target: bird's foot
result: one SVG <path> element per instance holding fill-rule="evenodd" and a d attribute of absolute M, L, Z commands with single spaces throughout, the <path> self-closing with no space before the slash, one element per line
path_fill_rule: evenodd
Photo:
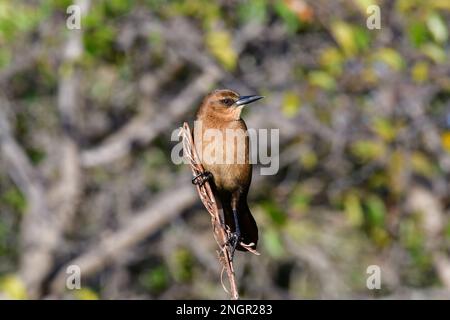
<path fill-rule="evenodd" d="M 202 186 L 205 182 L 209 180 L 213 177 L 211 173 L 212 172 L 206 171 L 199 174 L 192 179 L 192 184 Z"/>
<path fill-rule="evenodd" d="M 231 235 L 230 236 L 228 240 L 228 245 L 230 245 L 232 254 L 233 257 L 234 255 L 234 253 L 238 244 L 239 244 L 242 239 L 240 233 L 241 232 L 233 232 L 229 234 Z"/>

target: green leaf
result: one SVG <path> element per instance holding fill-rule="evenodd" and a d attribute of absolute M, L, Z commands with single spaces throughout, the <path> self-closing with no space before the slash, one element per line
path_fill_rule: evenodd
<path fill-rule="evenodd" d="M 428 32 L 426 24 L 422 22 L 413 22 L 407 29 L 408 36 L 410 40 L 414 46 L 419 47 L 429 39 L 429 32 Z"/>
<path fill-rule="evenodd" d="M 27 203 L 25 198 L 21 192 L 16 188 L 12 188 L 4 192 L 0 198 L 3 201 L 19 212 L 21 213 L 25 211 Z"/>
<path fill-rule="evenodd" d="M 279 226 L 283 225 L 286 221 L 287 219 L 286 215 L 279 207 L 275 202 L 271 201 L 267 200 L 269 201 L 264 201 L 261 205 L 265 213 L 269 214 L 268 215 L 275 224 Z"/>
<path fill-rule="evenodd" d="M 383 202 L 378 196 L 372 195 L 370 196 L 369 196 L 365 203 L 365 204 L 367 208 L 367 216 L 370 226 L 377 227 L 383 227 L 385 223 L 386 211 L 386 210 L 385 206 Z"/>
<path fill-rule="evenodd" d="M 145 273 L 145 275 L 140 278 L 140 281 L 143 286 L 149 290 L 158 292 L 163 290 L 163 289 L 167 287 L 169 279 L 169 276 L 166 268 L 162 266 L 158 266 Z"/>
<path fill-rule="evenodd" d="M 284 255 L 285 251 L 281 241 L 279 233 L 274 229 L 268 229 L 262 234 L 263 236 L 263 241 L 269 255 L 275 258 L 278 258 Z"/>
<path fill-rule="evenodd" d="M 297 190 L 291 197 L 289 202 L 292 208 L 301 213 L 302 213 L 308 210 L 310 202 L 311 202 L 311 196 L 305 192 L 301 190 Z"/>
<path fill-rule="evenodd" d="M 44 19 L 48 14 L 47 6 L 45 5 L 38 7 L 17 1 L 0 1 L 0 47 L 3 41 L 9 42 L 10 41 L 16 41 L 21 34 L 29 31 L 36 27 L 38 23 Z"/>
<path fill-rule="evenodd" d="M 10 50 L 9 52 L 8 48 L 1 48 L 0 51 L 0 70 L 10 64 L 12 60 L 12 56 Z M 0 40 L 1 42 L 1 38 Z"/>
<path fill-rule="evenodd" d="M 400 238 L 400 242 L 406 247 L 410 249 L 415 248 L 421 248 L 424 238 L 423 232 L 419 226 L 419 222 L 417 220 L 417 215 L 406 218 L 402 222 L 401 220 L 399 231 Z"/>
<path fill-rule="evenodd" d="M 366 29 L 359 27 L 353 27 L 354 37 L 356 43 L 359 50 L 362 51 L 363 51 L 368 48 L 368 47 L 370 43 L 370 39 L 368 31 Z"/>
<path fill-rule="evenodd" d="M 242 23 L 246 23 L 250 21 L 255 21 L 261 23 L 265 23 L 267 16 L 267 0 L 254 0 L 252 1 L 245 1 L 239 4 L 238 9 L 237 8 L 239 18 Z"/>
<path fill-rule="evenodd" d="M 131 8 L 132 2 L 128 1 L 118 0 L 108 0 L 105 4 L 105 13 L 106 11 L 108 17 L 115 17 L 126 14 Z"/>
<path fill-rule="evenodd" d="M 277 1 L 276 1 L 274 5 L 274 9 L 277 15 L 281 17 L 282 20 L 286 26 L 288 31 L 291 33 L 295 33 L 299 28 L 301 24 L 299 18 L 283 1 L 279 0 Z"/>
<path fill-rule="evenodd" d="M 100 27 L 94 28 L 94 29 L 84 34 L 84 43 L 86 47 L 86 51 L 92 55 L 98 57 L 106 57 L 112 53 L 114 46 L 114 40 L 117 32 L 113 26 L 107 25 L 103 25 Z"/>
<path fill-rule="evenodd" d="M 40 149 L 34 148 L 27 148 L 26 151 L 31 160 L 33 164 L 38 164 L 43 160 L 45 159 L 46 155 L 45 151 Z"/>
<path fill-rule="evenodd" d="M 193 261 L 191 253 L 187 249 L 181 248 L 175 251 L 172 258 L 173 272 L 174 279 L 180 282 L 186 282 L 191 280 L 193 276 Z"/>
<path fill-rule="evenodd" d="M 444 233 L 447 240 L 450 240 L 450 220 L 449 220 L 446 225 L 444 229 Z"/>
<path fill-rule="evenodd" d="M 214 1 L 204 0 L 192 0 L 188 1 L 166 1 L 161 3 L 159 7 L 165 8 L 165 12 L 166 10 L 170 16 L 189 16 L 201 20 L 203 27 L 207 29 L 213 26 L 216 22 L 222 18 L 222 10 L 219 6 L 218 2 Z"/>

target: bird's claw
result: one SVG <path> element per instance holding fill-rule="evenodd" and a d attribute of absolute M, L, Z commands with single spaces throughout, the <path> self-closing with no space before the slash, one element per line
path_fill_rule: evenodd
<path fill-rule="evenodd" d="M 230 234 L 228 241 L 228 246 L 229 244 L 232 250 L 232 255 L 234 255 L 235 250 L 241 239 L 240 233 L 234 232 Z"/>
<path fill-rule="evenodd" d="M 199 174 L 192 179 L 192 184 L 202 186 L 204 183 L 212 178 L 212 176 L 211 172 L 207 171 L 206 171 Z"/>

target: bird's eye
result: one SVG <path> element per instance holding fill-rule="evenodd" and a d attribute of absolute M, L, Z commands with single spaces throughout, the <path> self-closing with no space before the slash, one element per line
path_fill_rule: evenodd
<path fill-rule="evenodd" d="M 222 99 L 221 102 L 226 105 L 229 106 L 231 106 L 234 102 L 232 99 L 228 98 L 224 99 Z"/>

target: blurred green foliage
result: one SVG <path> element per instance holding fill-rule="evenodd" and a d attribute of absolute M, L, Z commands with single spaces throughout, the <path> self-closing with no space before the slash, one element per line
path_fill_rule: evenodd
<path fill-rule="evenodd" d="M 168 284 L 168 274 L 166 268 L 163 266 L 159 266 L 151 269 L 141 276 L 140 281 L 143 287 L 153 293 L 158 293 L 167 288 Z"/>

